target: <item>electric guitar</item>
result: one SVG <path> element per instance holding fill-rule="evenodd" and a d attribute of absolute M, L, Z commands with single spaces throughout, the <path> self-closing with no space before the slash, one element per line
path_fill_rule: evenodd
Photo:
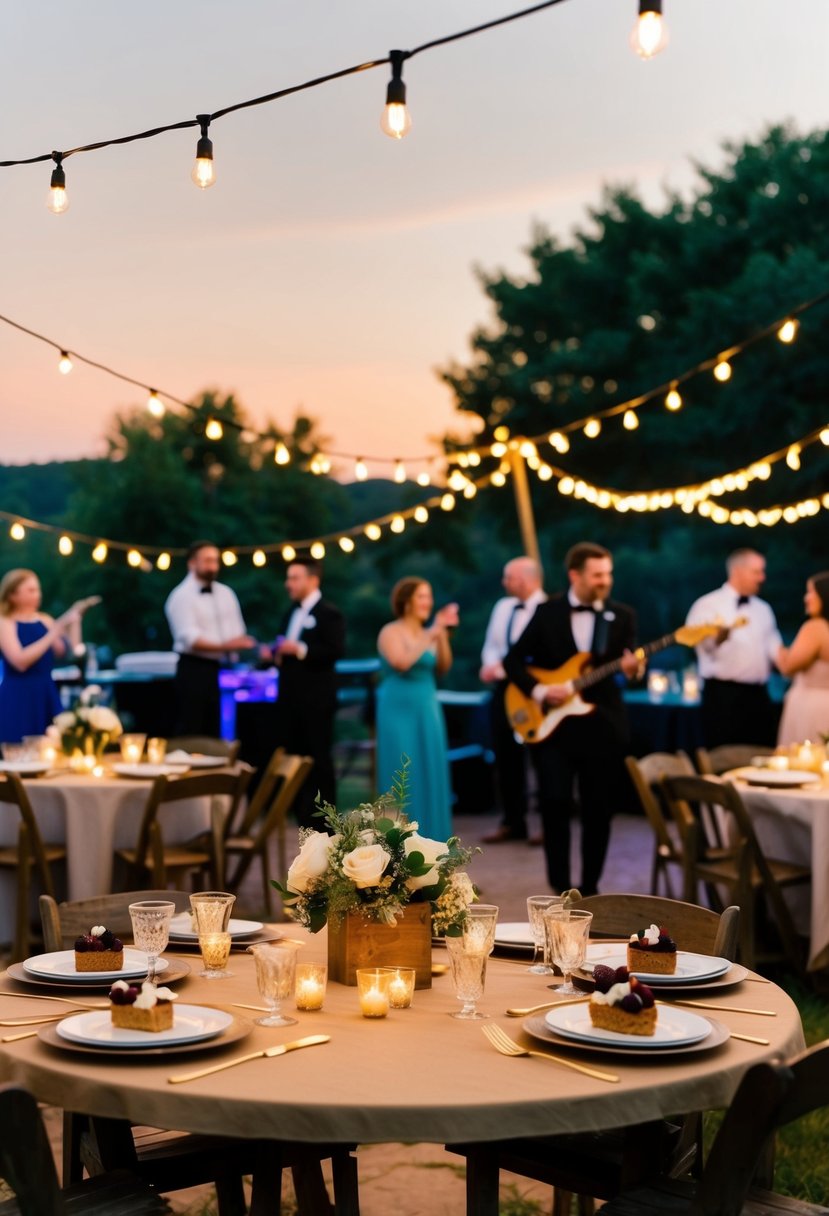
<path fill-rule="evenodd" d="M 507 717 L 519 742 L 535 744 L 549 737 L 567 716 L 591 713 L 596 707 L 582 699 L 578 693 L 621 671 L 622 659 L 617 659 L 593 669 L 589 668 L 591 656 L 586 652 L 575 653 L 561 668 L 552 670 L 530 667 L 526 669 L 536 683 L 553 685 L 570 684 L 573 692 L 564 703 L 553 706 L 540 704 L 512 683 L 507 686 L 505 697 L 505 709 Z M 684 626 L 636 650 L 634 655 L 642 661 L 651 655 L 675 643 L 693 648 L 705 639 L 717 635 L 725 626 L 721 623 L 694 626 Z M 738 617 L 728 629 L 732 630 L 747 624 L 747 617 Z"/>

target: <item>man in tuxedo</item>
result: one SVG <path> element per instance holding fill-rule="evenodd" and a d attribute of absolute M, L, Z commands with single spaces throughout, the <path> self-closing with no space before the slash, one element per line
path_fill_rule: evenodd
<path fill-rule="evenodd" d="M 613 810 L 623 772 L 623 758 L 628 732 L 621 691 L 612 675 L 583 691 L 582 699 L 596 707 L 589 714 L 566 716 L 546 739 L 530 747 L 536 769 L 548 876 L 552 888 L 559 893 L 570 887 L 570 823 L 576 783 L 582 823 L 582 871 L 579 887 L 583 895 L 596 894 L 607 851 Z M 613 579 L 612 556 L 607 549 L 587 541 L 573 546 L 564 559 L 570 590 L 538 606 L 530 623 L 503 661 L 507 678 L 543 707 L 563 706 L 573 693 L 572 683 L 538 683 L 526 668 L 530 666 L 555 672 L 577 653 L 585 653 L 593 668 L 618 659 L 620 670 L 629 678 L 641 675 L 644 667 L 641 655 L 634 654 L 636 623 L 634 610 L 609 598 Z"/>
<path fill-rule="evenodd" d="M 252 649 L 256 640 L 247 634 L 238 599 L 231 588 L 219 582 L 220 551 L 212 541 L 200 540 L 192 543 L 187 554 L 188 575 L 170 594 L 165 604 L 165 612 L 173 639 L 174 648 L 179 654 L 175 680 L 177 711 L 175 733 L 181 735 L 204 735 L 218 737 L 220 733 L 220 700 L 219 677 L 220 668 L 237 660 L 237 651 Z"/>
<path fill-rule="evenodd" d="M 332 755 L 333 727 L 337 701 L 335 663 L 345 652 L 345 625 L 343 615 L 337 607 L 321 597 L 321 565 L 312 558 L 298 557 L 288 566 L 285 585 L 293 606 L 280 623 L 280 633 L 270 654 L 279 669 L 277 709 L 277 742 L 290 753 L 312 756 L 314 764 L 295 805 L 299 826 L 320 828 L 320 822 L 313 818 L 317 794 L 333 805 L 336 801 L 336 785 Z"/>

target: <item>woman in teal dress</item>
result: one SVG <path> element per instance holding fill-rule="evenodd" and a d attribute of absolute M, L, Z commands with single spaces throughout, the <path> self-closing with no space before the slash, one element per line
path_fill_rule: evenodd
<path fill-rule="evenodd" d="M 405 810 L 409 818 L 419 824 L 419 835 L 443 841 L 452 835 L 451 803 L 447 741 L 443 711 L 437 699 L 436 678 L 450 669 L 452 658 L 449 630 L 458 623 L 458 604 L 448 604 L 437 612 L 429 626 L 434 602 L 430 584 L 412 576 L 399 581 L 393 589 L 391 600 L 395 619 L 382 628 L 377 641 L 382 662 L 381 679 L 377 693 L 377 780 L 380 791 L 388 790 L 405 757 L 409 758 L 410 800 Z"/>

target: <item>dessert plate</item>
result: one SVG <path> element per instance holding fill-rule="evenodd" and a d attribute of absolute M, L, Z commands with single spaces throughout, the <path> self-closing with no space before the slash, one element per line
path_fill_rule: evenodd
<path fill-rule="evenodd" d="M 106 1009 L 74 1014 L 62 1020 L 54 1027 L 61 1038 L 84 1045 L 123 1049 L 140 1049 L 187 1044 L 214 1038 L 226 1030 L 234 1020 L 232 1014 L 213 1008 L 174 1003 L 173 1027 L 157 1032 L 117 1027 L 112 1024 L 110 1010 Z"/>
<path fill-rule="evenodd" d="M 198 942 L 198 933 L 193 931 L 190 914 L 186 912 L 174 916 L 171 921 L 169 935 L 171 940 Z M 259 933 L 264 927 L 263 923 L 256 921 L 230 918 L 228 925 L 228 931 L 232 938 L 243 938 Z"/>
<path fill-rule="evenodd" d="M 666 1046 L 657 1051 L 642 1047 L 642 1038 L 638 1039 L 636 1045 L 622 1047 L 607 1043 L 599 1043 L 573 1040 L 562 1035 L 555 1031 L 548 1025 L 544 1014 L 536 1014 L 522 1023 L 523 1029 L 536 1040 L 554 1046 L 558 1049 L 567 1048 L 582 1051 L 608 1053 L 627 1058 L 646 1058 L 662 1060 L 667 1057 L 707 1051 L 719 1046 L 730 1038 L 730 1030 L 725 1024 L 709 1018 L 710 1033 L 706 1038 L 691 1044 L 683 1045 Z"/>
<path fill-rule="evenodd" d="M 210 1039 L 192 1040 L 182 1044 L 152 1045 L 135 1051 L 113 1046 L 90 1045 L 63 1038 L 58 1033 L 57 1024 L 42 1025 L 37 1033 L 40 1040 L 52 1048 L 71 1053 L 97 1057 L 106 1056 L 117 1058 L 122 1062 L 131 1061 L 139 1062 L 151 1060 L 160 1055 L 187 1054 L 199 1052 L 208 1052 L 226 1048 L 251 1034 L 254 1027 L 252 1023 L 235 1017 L 227 1030 Z"/>
<path fill-rule="evenodd" d="M 626 1050 L 632 1048 L 649 1051 L 659 1051 L 665 1048 L 687 1046 L 704 1040 L 711 1034 L 711 1025 L 707 1019 L 691 1011 L 660 1005 L 654 1034 L 650 1036 L 632 1035 L 597 1027 L 592 1024 L 586 1002 L 578 1005 L 567 1005 L 552 1010 L 545 1015 L 546 1025 L 560 1036 L 579 1042 L 606 1045 Z"/>
<path fill-rule="evenodd" d="M 84 972 L 76 971 L 73 950 L 54 952 L 31 957 L 22 963 L 26 972 L 33 976 L 65 980 L 70 979 L 76 982 L 114 981 L 120 978 L 129 978 L 147 975 L 147 954 L 125 946 L 123 967 L 119 970 Z M 159 958 L 156 963 L 156 971 L 160 973 L 167 969 L 169 963 L 165 958 Z"/>
<path fill-rule="evenodd" d="M 134 779 L 153 779 L 159 776 L 179 775 L 188 771 L 189 764 L 174 764 L 168 763 L 156 764 L 142 763 L 138 764 L 122 763 L 118 762 L 112 766 L 114 772 L 119 776 Z"/>
<path fill-rule="evenodd" d="M 21 776 L 37 776 L 49 771 L 52 765 L 43 761 L 29 760 L 23 760 L 19 761 L 0 761 L 0 773 L 11 773 Z"/>
<path fill-rule="evenodd" d="M 676 972 L 671 975 L 648 972 L 636 969 L 631 973 L 651 986 L 665 986 L 684 985 L 717 979 L 725 974 L 733 966 L 729 960 L 716 956 L 708 956 L 679 950 L 677 954 Z M 627 948 L 625 944 L 611 944 L 593 943 L 588 946 L 586 954 L 587 962 L 592 965 L 601 964 L 616 968 L 627 965 Z"/>
<path fill-rule="evenodd" d="M 112 978 L 106 979 L 104 973 L 74 973 L 67 978 L 33 974 L 27 971 L 22 963 L 10 963 L 5 973 L 8 978 L 27 988 L 56 990 L 77 995 L 100 991 L 108 992 L 113 982 Z M 162 968 L 164 984 L 169 986 L 190 974 L 191 968 L 187 962 L 180 958 L 158 960 L 167 964 L 167 969 Z M 118 978 L 135 978 L 130 976 L 125 977 L 123 971 L 118 973 Z M 145 968 L 138 978 L 142 978 L 146 972 Z"/>
<path fill-rule="evenodd" d="M 229 762 L 227 757 L 202 754 L 198 753 L 189 753 L 179 749 L 167 754 L 166 761 L 171 764 L 183 764 L 190 768 L 215 768 L 228 766 Z"/>
<path fill-rule="evenodd" d="M 740 770 L 739 778 L 748 785 L 775 788 L 794 788 L 821 783 L 821 776 L 817 773 L 804 770 L 776 770 L 751 768 Z"/>
<path fill-rule="evenodd" d="M 495 940 L 496 945 L 512 947 L 533 947 L 534 943 L 530 926 L 528 922 L 515 922 L 496 925 Z"/>

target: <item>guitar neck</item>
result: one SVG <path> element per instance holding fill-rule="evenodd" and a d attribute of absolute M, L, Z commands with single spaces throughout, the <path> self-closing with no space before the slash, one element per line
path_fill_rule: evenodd
<path fill-rule="evenodd" d="M 574 688 L 577 692 L 590 687 L 608 677 L 621 671 L 623 659 L 619 658 L 592 670 L 579 677 L 573 681 Z M 673 644 L 676 637 L 676 630 L 637 649 L 637 653 L 641 653 L 645 658 Z"/>

